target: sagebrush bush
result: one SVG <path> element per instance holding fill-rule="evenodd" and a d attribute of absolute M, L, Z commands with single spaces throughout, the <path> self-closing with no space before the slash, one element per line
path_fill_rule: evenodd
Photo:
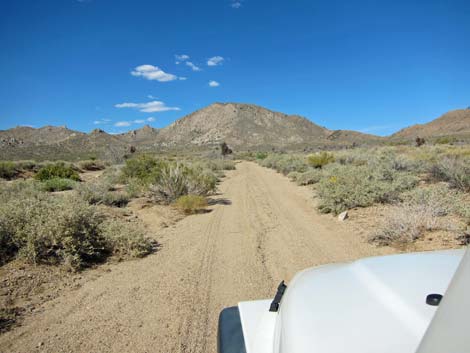
<path fill-rule="evenodd" d="M 130 199 L 130 196 L 125 192 L 115 191 L 113 186 L 108 180 L 104 179 L 100 179 L 96 181 L 80 184 L 76 189 L 79 196 L 84 200 L 90 204 L 94 205 L 103 204 L 109 206 L 121 207 L 126 206 Z"/>
<path fill-rule="evenodd" d="M 90 205 L 79 197 L 72 195 L 54 195 L 41 191 L 36 182 L 21 182 L 0 187 L 0 263 L 4 263 L 16 257 L 31 263 L 60 264 L 69 266 L 74 269 L 78 269 L 104 259 L 111 254 L 134 256 L 141 256 L 151 251 L 151 242 L 139 227 L 131 227 L 124 221 L 107 219 L 96 207 Z"/>
<path fill-rule="evenodd" d="M 457 229 L 449 222 L 442 218 L 456 211 L 456 205 L 460 203 L 459 195 L 451 191 L 444 185 L 434 185 L 430 187 L 415 189 L 403 195 L 404 202 L 396 205 L 387 211 L 380 227 L 371 234 L 370 241 L 381 245 L 388 245 L 396 243 L 407 243 L 412 242 L 419 238 L 427 231 L 444 230 L 449 231 Z"/>
<path fill-rule="evenodd" d="M 215 171 L 234 170 L 236 169 L 234 160 L 220 159 L 212 159 L 202 163 L 204 164 L 199 167 L 203 168 L 205 167 L 215 172 Z"/>
<path fill-rule="evenodd" d="M 297 183 L 297 184 L 302 186 L 315 184 L 319 182 L 323 176 L 323 174 L 322 170 L 309 168 L 308 170 L 302 173 L 297 172 L 293 172 L 288 175 L 289 178 Z"/>
<path fill-rule="evenodd" d="M 41 188 L 45 191 L 51 192 L 60 191 L 71 190 L 75 187 L 77 182 L 74 181 L 69 179 L 57 178 L 54 178 L 46 180 L 45 181 L 41 183 Z"/>
<path fill-rule="evenodd" d="M 373 169 L 366 166 L 357 166 L 345 165 L 331 168 L 320 181 L 317 185 L 317 192 L 320 199 L 319 206 L 320 211 L 326 213 L 333 213 L 337 214 L 348 209 L 356 207 L 366 207 L 378 202 L 381 203 L 389 203 L 398 200 L 400 193 L 417 185 L 418 178 L 410 174 L 389 169 Z"/>
<path fill-rule="evenodd" d="M 145 232 L 142 227 L 134 223 L 115 220 L 106 220 L 100 225 L 100 229 L 107 243 L 107 245 L 112 251 L 116 255 L 120 257 L 142 257 L 152 252 L 156 243 L 146 236 L 145 237 Z"/>
<path fill-rule="evenodd" d="M 34 178 L 37 180 L 43 181 L 55 178 L 69 179 L 79 181 L 80 179 L 79 175 L 72 165 L 67 165 L 62 162 L 46 165 L 39 169 Z"/>
<path fill-rule="evenodd" d="M 262 166 L 274 169 L 278 172 L 287 175 L 292 172 L 304 172 L 308 169 L 308 165 L 304 157 L 300 155 L 278 154 L 270 154 L 265 159 L 258 161 Z"/>
<path fill-rule="evenodd" d="M 80 161 L 78 164 L 78 166 L 81 170 L 94 171 L 102 170 L 106 168 L 106 164 L 102 161 L 98 160 L 83 160 L 85 161 Z"/>
<path fill-rule="evenodd" d="M 178 198 L 175 203 L 175 207 L 186 214 L 193 214 L 199 212 L 203 209 L 208 205 L 206 198 L 202 196 L 198 195 L 185 195 Z"/>
<path fill-rule="evenodd" d="M 448 182 L 450 186 L 455 188 L 466 192 L 470 192 L 470 158 L 460 158 L 457 156 L 446 156 L 432 166 L 430 170 L 430 174 L 435 180 Z"/>
<path fill-rule="evenodd" d="M 307 156 L 307 160 L 309 165 L 314 168 L 321 168 L 326 165 L 335 161 L 335 158 L 333 154 L 323 151 L 318 153 L 312 154 Z"/>
<path fill-rule="evenodd" d="M 0 161 L 0 178 L 6 179 L 8 180 L 14 178 L 18 173 L 15 163 L 7 161 Z"/>

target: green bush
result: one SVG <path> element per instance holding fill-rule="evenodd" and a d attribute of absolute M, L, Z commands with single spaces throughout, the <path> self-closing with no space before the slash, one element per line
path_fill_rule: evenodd
<path fill-rule="evenodd" d="M 41 188 L 45 191 L 51 192 L 60 191 L 70 190 L 74 188 L 76 184 L 76 182 L 72 180 L 68 179 L 58 178 L 51 178 L 53 179 L 44 180 L 46 181 L 42 182 Z"/>
<path fill-rule="evenodd" d="M 304 156 L 299 155 L 279 154 L 270 154 L 264 159 L 259 161 L 260 165 L 265 167 L 274 169 L 278 172 L 287 175 L 292 172 L 304 172 L 309 168 L 305 160 Z"/>
<path fill-rule="evenodd" d="M 196 195 L 185 195 L 178 198 L 175 203 L 175 207 L 186 214 L 193 214 L 199 212 L 203 209 L 208 205 L 206 198 L 202 196 Z"/>
<path fill-rule="evenodd" d="M 0 178 L 6 179 L 8 180 L 14 178 L 18 173 L 15 163 L 7 161 L 0 161 Z"/>
<path fill-rule="evenodd" d="M 307 156 L 307 160 L 309 165 L 314 168 L 321 168 L 326 165 L 335 161 L 334 155 L 330 153 L 324 151 L 319 153 L 318 153 Z"/>
<path fill-rule="evenodd" d="M 315 184 L 319 182 L 323 176 L 323 174 L 322 170 L 310 168 L 308 170 L 302 173 L 297 172 L 293 172 L 288 175 L 289 178 L 293 181 L 302 186 Z"/>
<path fill-rule="evenodd" d="M 330 169 L 317 185 L 317 191 L 320 198 L 319 208 L 321 212 L 328 213 L 332 212 L 336 214 L 348 209 L 356 207 L 366 207 L 378 202 L 384 203 L 396 201 L 399 197 L 399 194 L 416 186 L 418 178 L 407 173 L 384 169 L 373 169 L 366 166 L 362 166 L 356 167 L 348 165 L 334 167 Z"/>
<path fill-rule="evenodd" d="M 94 171 L 102 170 L 106 168 L 106 166 L 104 162 L 103 161 L 95 160 L 83 160 L 85 161 L 80 161 L 78 164 L 78 166 L 81 170 Z"/>
<path fill-rule="evenodd" d="M 435 140 L 435 144 L 452 144 L 458 141 L 457 140 L 455 137 L 446 136 L 444 137 L 440 137 Z"/>
<path fill-rule="evenodd" d="M 67 165 L 62 162 L 57 162 L 59 163 L 51 164 L 47 165 L 39 169 L 39 170 L 35 176 L 35 179 L 38 180 L 43 181 L 55 178 L 69 179 L 79 181 L 80 179 L 79 175 L 75 169 L 71 165 Z"/>
<path fill-rule="evenodd" d="M 140 180 L 143 183 L 148 185 L 156 180 L 160 177 L 161 168 L 167 163 L 162 160 L 158 160 L 152 156 L 146 155 L 142 155 L 138 157 L 126 160 L 125 165 L 121 171 L 123 180 L 126 181 L 132 178 Z"/>
<path fill-rule="evenodd" d="M 263 160 L 267 158 L 268 154 L 267 152 L 257 152 L 256 155 L 256 159 L 259 160 Z"/>

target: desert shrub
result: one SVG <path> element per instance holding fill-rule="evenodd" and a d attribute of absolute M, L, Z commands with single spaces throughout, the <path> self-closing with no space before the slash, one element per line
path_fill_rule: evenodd
<path fill-rule="evenodd" d="M 322 170 L 310 168 L 308 170 L 302 173 L 297 172 L 293 172 L 288 175 L 288 176 L 291 180 L 296 182 L 299 185 L 308 185 L 315 184 L 319 182 L 323 176 Z"/>
<path fill-rule="evenodd" d="M 36 182 L 20 182 L 0 188 L 0 263 L 4 263 L 16 257 L 31 263 L 60 264 L 69 266 L 74 269 L 78 269 L 104 259 L 111 254 L 131 256 L 141 256 L 151 251 L 151 242 L 138 227 L 129 225 L 123 221 L 106 219 L 97 209 L 75 195 L 53 195 L 41 191 Z"/>
<path fill-rule="evenodd" d="M 0 205 L 0 222 L 4 240 L 9 239 L 9 252 L 32 263 L 49 263 L 53 264 L 66 263 L 74 268 L 78 268 L 88 263 L 101 259 L 106 254 L 106 243 L 100 232 L 98 227 L 102 220 L 101 216 L 97 214 L 95 210 L 79 199 L 70 197 L 55 197 L 39 192 L 35 197 L 18 197 L 10 200 L 8 205 Z M 2 258 L 4 263 L 9 258 Z"/>
<path fill-rule="evenodd" d="M 8 180 L 14 178 L 18 173 L 15 163 L 7 161 L 0 161 L 0 178 L 6 179 Z"/>
<path fill-rule="evenodd" d="M 125 206 L 129 202 L 130 198 L 128 194 L 124 192 L 115 191 L 112 184 L 105 179 L 101 179 L 94 182 L 80 184 L 76 189 L 79 196 L 84 200 L 90 204 L 94 205 L 103 204 L 109 206 L 121 207 Z"/>
<path fill-rule="evenodd" d="M 124 166 L 121 171 L 123 180 L 126 181 L 131 178 L 134 178 L 139 180 L 143 183 L 148 185 L 149 184 L 160 177 L 161 170 L 166 163 L 165 161 L 157 159 L 151 156 L 147 155 L 143 155 L 131 159 L 127 159 Z"/>
<path fill-rule="evenodd" d="M 470 192 L 470 158 L 461 158 L 454 156 L 448 156 L 443 158 L 432 166 L 430 170 L 430 174 L 435 180 L 448 182 L 451 187 L 467 192 Z"/>
<path fill-rule="evenodd" d="M 277 154 L 270 154 L 264 159 L 259 161 L 260 165 L 265 167 L 274 169 L 278 172 L 287 175 L 292 172 L 305 172 L 308 167 L 304 157 L 299 155 Z"/>
<path fill-rule="evenodd" d="M 42 163 L 30 160 L 22 160 L 24 161 L 20 161 L 16 162 L 16 166 L 19 170 L 32 171 L 36 171 L 38 170 L 43 166 Z"/>
<path fill-rule="evenodd" d="M 354 167 L 349 165 L 343 166 L 336 166 L 330 169 L 320 181 L 317 185 L 317 192 L 320 199 L 319 208 L 321 212 L 328 213 L 332 212 L 336 214 L 348 209 L 356 207 L 364 207 L 369 206 L 377 202 L 383 203 L 396 201 L 400 193 L 406 190 L 413 188 L 418 182 L 417 178 L 407 173 L 399 172 L 389 169 L 375 169 L 365 166 Z"/>
<path fill-rule="evenodd" d="M 103 161 L 95 160 L 83 160 L 85 161 L 80 161 L 78 164 L 79 169 L 83 170 L 92 171 L 96 171 L 105 169 L 106 167 L 105 163 Z"/>
<path fill-rule="evenodd" d="M 147 190 L 147 186 L 138 179 L 134 178 L 129 178 L 125 187 L 126 192 L 129 197 L 130 198 L 134 198 L 143 196 L 146 192 Z"/>
<path fill-rule="evenodd" d="M 334 155 L 330 153 L 323 151 L 322 152 L 313 154 L 307 156 L 307 160 L 309 165 L 314 168 L 321 168 L 326 165 L 335 161 Z"/>
<path fill-rule="evenodd" d="M 435 140 L 435 144 L 452 144 L 458 141 L 457 140 L 455 137 L 445 136 L 443 137 L 439 137 Z"/>
<path fill-rule="evenodd" d="M 152 252 L 154 248 L 155 242 L 145 236 L 145 233 L 141 226 L 133 223 L 115 220 L 106 220 L 100 225 L 100 229 L 104 238 L 106 239 L 107 247 L 112 250 L 113 254 L 122 258 L 125 257 L 142 257 Z"/>
<path fill-rule="evenodd" d="M 186 214 L 193 214 L 198 212 L 205 208 L 208 204 L 206 198 L 202 196 L 196 195 L 185 195 L 178 198 L 175 203 L 175 207 Z"/>
<path fill-rule="evenodd" d="M 267 158 L 268 154 L 267 152 L 257 152 L 256 155 L 255 159 L 256 158 L 258 160 L 265 160 L 263 159 Z"/>
<path fill-rule="evenodd" d="M 211 160 L 201 164 L 203 164 L 204 165 L 200 167 L 205 167 L 213 171 L 234 170 L 236 169 L 234 160 L 218 159 L 213 159 L 215 160 Z"/>
<path fill-rule="evenodd" d="M 436 185 L 427 188 L 419 189 L 415 189 L 405 194 L 403 203 L 393 206 L 387 213 L 380 227 L 370 236 L 370 241 L 382 245 L 389 245 L 395 243 L 407 243 L 412 242 L 421 237 L 426 231 L 445 230 L 449 231 L 455 228 L 448 222 L 441 218 L 455 211 L 455 206 L 459 201 L 458 195 L 450 190 L 444 185 Z"/>
<path fill-rule="evenodd" d="M 51 192 L 60 191 L 70 190 L 74 188 L 76 186 L 76 182 L 72 180 L 68 179 L 58 178 L 53 178 L 51 179 L 45 180 L 45 181 L 41 183 L 41 188 L 45 191 Z"/>
<path fill-rule="evenodd" d="M 73 180 L 78 181 L 80 180 L 79 176 L 76 170 L 71 165 L 67 165 L 62 162 L 58 162 L 58 163 L 46 165 L 39 169 L 39 170 L 35 176 L 35 179 L 38 180 L 43 181 L 55 178 L 69 179 Z"/>
<path fill-rule="evenodd" d="M 167 163 L 162 169 L 159 177 L 154 183 L 150 185 L 149 192 L 150 196 L 157 202 L 172 203 L 180 197 L 184 195 L 191 194 L 203 196 L 214 192 L 216 188 L 217 178 L 214 174 L 210 174 L 199 168 L 192 168 L 178 162 L 176 163 Z"/>

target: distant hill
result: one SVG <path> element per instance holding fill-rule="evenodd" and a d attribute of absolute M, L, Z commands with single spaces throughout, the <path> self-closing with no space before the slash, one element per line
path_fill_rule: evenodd
<path fill-rule="evenodd" d="M 425 124 L 418 124 L 405 128 L 390 136 L 393 139 L 413 139 L 419 136 L 420 137 L 428 138 L 437 137 L 448 136 L 466 139 L 470 137 L 470 109 L 460 109 L 458 110 L 453 110 L 430 122 Z"/>
<path fill-rule="evenodd" d="M 251 104 L 229 103 L 215 103 L 209 106 L 194 112 L 176 121 L 163 129 L 156 129 L 148 126 L 122 134 L 113 135 L 99 129 L 86 133 L 71 130 L 65 127 L 46 126 L 41 128 L 18 127 L 0 132 L 0 159 L 82 159 L 92 157 L 119 160 L 134 146 L 138 151 L 151 152 L 159 152 L 178 149 L 188 151 L 212 149 L 223 141 L 227 142 L 232 148 L 239 151 L 254 150 L 283 150 L 312 151 L 320 149 L 332 149 L 355 146 L 377 145 L 388 141 L 401 140 L 413 140 L 418 136 L 428 138 L 443 136 L 456 136 L 463 139 L 470 138 L 470 109 L 452 111 L 429 123 L 408 127 L 388 137 L 383 137 L 347 130 L 331 130 L 318 125 L 303 117 L 276 112 Z"/>

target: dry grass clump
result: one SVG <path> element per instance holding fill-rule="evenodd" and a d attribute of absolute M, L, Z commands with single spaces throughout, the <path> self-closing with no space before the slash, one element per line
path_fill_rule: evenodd
<path fill-rule="evenodd" d="M 185 195 L 178 198 L 174 204 L 175 207 L 181 211 L 186 214 L 194 214 L 199 212 L 204 209 L 208 205 L 207 200 L 205 197 L 197 195 Z"/>
<path fill-rule="evenodd" d="M 443 181 L 448 182 L 451 187 L 458 189 L 465 192 L 470 192 L 470 157 L 446 156 L 437 162 L 432 166 L 430 171 L 432 178 L 438 181 Z"/>
<path fill-rule="evenodd" d="M 95 171 L 102 170 L 106 168 L 106 166 L 105 162 L 98 160 L 86 160 L 78 162 L 78 168 L 82 170 L 91 171 Z"/>
<path fill-rule="evenodd" d="M 128 191 L 133 195 L 146 194 L 157 203 L 169 204 L 175 202 L 179 197 L 190 194 L 193 195 L 206 196 L 215 191 L 218 180 L 219 171 L 235 168 L 233 161 L 212 160 L 210 161 L 188 161 L 184 162 L 180 161 L 157 159 L 151 156 L 144 155 L 134 159 L 128 160 L 122 170 L 122 180 L 126 182 Z"/>
<path fill-rule="evenodd" d="M 130 232 L 123 221 L 109 220 L 93 206 L 91 206 L 81 198 L 73 195 L 56 195 L 42 192 L 36 182 L 19 182 L 12 185 L 2 186 L 0 192 L 0 263 L 4 263 L 16 258 L 22 259 L 30 263 L 59 264 L 68 266 L 73 269 L 78 269 L 103 260 L 108 256 L 116 252 L 120 254 L 125 251 L 131 256 L 142 253 L 143 249 L 148 249 L 149 240 L 141 233 Z M 110 227 L 110 222 L 119 222 Z"/>
<path fill-rule="evenodd" d="M 404 195 L 405 202 L 396 205 L 388 211 L 384 219 L 380 228 L 371 235 L 370 241 L 380 245 L 387 245 L 401 243 L 408 243 L 413 242 L 422 236 L 425 232 L 441 230 L 446 231 L 454 231 L 458 228 L 444 217 L 453 213 L 457 213 L 463 201 L 461 195 L 453 192 L 445 185 L 440 184 L 420 189 L 416 189 Z"/>
<path fill-rule="evenodd" d="M 115 190 L 113 185 L 110 180 L 105 178 L 98 179 L 100 180 L 81 184 L 76 187 L 77 194 L 84 200 L 90 204 L 94 205 L 98 205 L 103 204 L 108 206 L 121 207 L 126 206 L 130 199 L 130 196 L 125 192 Z"/>
<path fill-rule="evenodd" d="M 195 195 L 204 196 L 214 192 L 216 188 L 217 178 L 215 175 L 204 172 L 204 170 L 189 167 L 181 163 L 175 162 L 177 163 L 169 163 L 162 168 L 158 179 L 157 179 L 149 186 L 149 194 L 155 201 L 168 204 L 176 201 L 179 197 L 190 194 Z"/>

